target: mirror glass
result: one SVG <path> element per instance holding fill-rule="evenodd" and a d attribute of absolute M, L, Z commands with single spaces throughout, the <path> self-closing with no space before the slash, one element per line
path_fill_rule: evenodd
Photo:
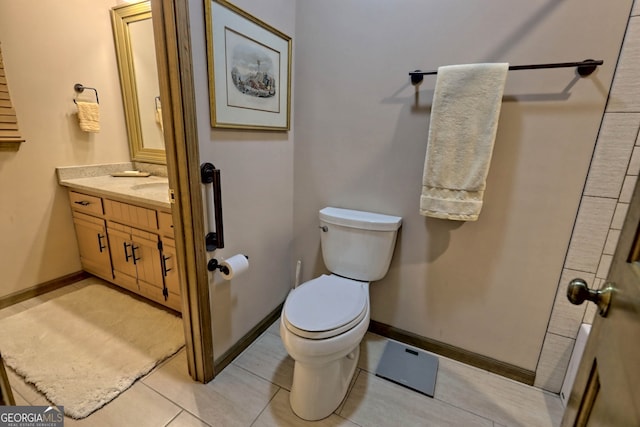
<path fill-rule="evenodd" d="M 111 12 L 113 31 L 121 85 L 131 156 L 132 161 L 166 164 L 163 135 L 163 128 L 157 71 L 150 2 L 144 2 L 114 7 Z"/>

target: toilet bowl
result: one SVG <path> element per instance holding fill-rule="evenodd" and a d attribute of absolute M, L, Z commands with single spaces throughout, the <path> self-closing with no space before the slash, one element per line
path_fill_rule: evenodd
<path fill-rule="evenodd" d="M 336 276 L 322 276 L 296 288 L 285 304 L 281 318 L 280 332 L 285 347 L 295 362 L 294 375 L 291 392 L 290 403 L 294 413 L 305 420 L 318 420 L 330 415 L 340 404 L 347 392 L 350 381 L 355 371 L 359 354 L 359 346 L 368 328 L 370 317 L 368 289 L 370 284 L 363 282 L 357 282 Z M 348 292 L 352 287 L 355 292 L 335 293 L 336 300 L 332 301 L 328 294 L 322 292 L 322 285 L 330 287 L 342 285 Z M 322 310 L 331 314 L 320 321 L 316 315 Z M 303 314 L 303 307 L 311 310 Z M 338 308 L 331 302 L 337 302 Z"/>
<path fill-rule="evenodd" d="M 304 283 L 290 292 L 283 307 L 280 325 L 280 333 L 285 349 L 294 361 L 294 372 L 289 404 L 296 415 L 307 420 L 317 420 L 327 417 L 338 407 L 345 396 L 357 365 L 359 354 L 359 345 L 367 331 L 370 319 L 369 282 L 381 279 L 388 270 L 401 218 L 393 216 L 335 208 L 325 208 L 320 211 L 321 246 L 326 267 L 335 274 L 321 276 Z"/>

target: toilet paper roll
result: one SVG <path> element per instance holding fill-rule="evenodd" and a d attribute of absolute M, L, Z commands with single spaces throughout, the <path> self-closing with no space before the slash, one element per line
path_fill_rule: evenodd
<path fill-rule="evenodd" d="M 219 264 L 223 267 L 221 270 L 222 277 L 227 280 L 231 279 L 237 275 L 241 274 L 246 271 L 249 267 L 248 259 L 245 255 L 241 254 L 237 254 L 223 261 Z"/>

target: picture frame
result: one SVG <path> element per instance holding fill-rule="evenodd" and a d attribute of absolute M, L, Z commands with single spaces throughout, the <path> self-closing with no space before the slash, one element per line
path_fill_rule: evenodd
<path fill-rule="evenodd" d="M 206 0 L 207 52 L 211 125 L 215 128 L 223 128 L 286 131 L 290 130 L 291 100 L 291 67 L 292 41 L 290 37 L 225 0 Z"/>

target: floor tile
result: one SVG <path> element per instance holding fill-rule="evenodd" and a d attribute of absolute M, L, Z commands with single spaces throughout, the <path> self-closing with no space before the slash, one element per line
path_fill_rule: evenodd
<path fill-rule="evenodd" d="M 12 369 L 10 367 L 6 367 L 6 371 L 9 382 L 12 388 L 13 389 L 22 396 L 22 398 L 32 405 L 41 404 L 36 402 L 44 400 L 44 398 L 34 386 L 30 384 L 25 382 L 23 378 L 19 375 Z"/>
<path fill-rule="evenodd" d="M 12 392 L 15 404 L 15 405 L 20 406 L 28 406 L 30 405 L 28 401 L 26 401 L 18 391 L 12 388 Z"/>
<path fill-rule="evenodd" d="M 167 427 L 209 427 L 209 424 L 204 423 L 203 421 L 197 418 L 188 412 L 183 410 L 178 416 L 167 425 Z"/>
<path fill-rule="evenodd" d="M 241 354 L 234 362 L 232 363 L 290 391 L 292 385 L 294 362 L 288 355 L 279 336 L 267 332 L 262 335 Z"/>
<path fill-rule="evenodd" d="M 65 419 L 68 426 L 117 426 L 199 427 L 218 426 L 227 427 L 304 426 L 308 425 L 359 427 L 392 426 L 431 426 L 542 427 L 559 425 L 563 410 L 558 396 L 440 356 L 435 398 L 430 398 L 380 378 L 374 375 L 388 339 L 368 332 L 361 343 L 358 367 L 347 396 L 335 413 L 322 421 L 311 423 L 298 418 L 290 409 L 289 398 L 294 362 L 287 354 L 279 335 L 278 320 L 244 352 L 207 385 L 194 382 L 187 373 L 186 355 L 184 351 L 164 362 L 148 375 L 106 406 L 83 420 Z M 17 404 L 48 405 L 45 397 L 11 370 L 7 369 Z M 0 310 L 0 316 L 16 313 L 50 299 L 49 295 Z M 84 281 L 59 291 L 65 293 L 87 285 Z"/>
<path fill-rule="evenodd" d="M 212 425 L 229 427 L 238 426 L 246 427 L 252 423 L 267 405 L 278 389 L 277 386 L 231 363 L 208 384 L 195 383 L 188 374 L 187 369 L 186 356 L 181 354 L 141 381 L 147 385 L 199 418 Z"/>
<path fill-rule="evenodd" d="M 64 423 L 65 427 L 85 426 L 90 427 L 133 426 L 140 427 L 152 427 L 165 426 L 181 412 L 181 408 L 176 405 L 142 383 L 138 382 L 118 397 L 88 417 L 81 420 L 76 420 L 66 417 Z"/>
<path fill-rule="evenodd" d="M 541 427 L 558 425 L 563 413 L 563 407 L 558 396 L 524 384 L 445 358 L 440 358 L 435 394 L 436 398 L 481 416 L 489 418 L 504 426 L 532 426 Z"/>
<path fill-rule="evenodd" d="M 273 323 L 267 330 L 267 332 L 280 336 L 280 318 L 278 318 L 278 320 Z"/>
<path fill-rule="evenodd" d="M 289 397 L 290 393 L 284 389 L 280 389 L 264 411 L 260 415 L 252 427 L 302 427 L 306 426 L 329 427 L 335 427 L 339 426 L 348 427 L 357 427 L 357 425 L 335 414 L 331 414 L 328 418 L 313 422 L 303 420 L 295 415 L 292 410 L 289 403 Z"/>
<path fill-rule="evenodd" d="M 361 371 L 340 415 L 349 420 L 361 426 L 387 426 L 391 427 L 402 426 L 433 426 L 470 427 L 474 426 L 493 427 L 492 421 L 458 408 L 445 402 L 425 396 L 365 372 Z"/>
<path fill-rule="evenodd" d="M 384 351 L 388 339 L 373 333 L 367 332 L 363 340 L 360 345 L 360 355 L 358 363 L 358 368 L 362 369 L 371 373 L 375 373 L 380 360 Z"/>

